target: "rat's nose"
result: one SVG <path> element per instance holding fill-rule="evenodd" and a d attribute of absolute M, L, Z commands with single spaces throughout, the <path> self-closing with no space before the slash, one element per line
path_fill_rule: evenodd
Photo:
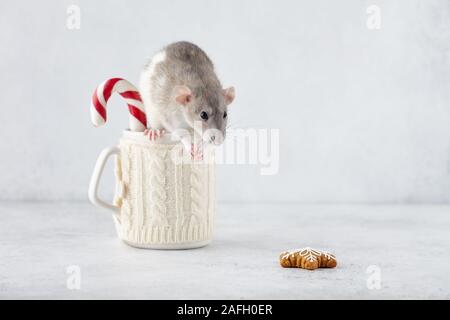
<path fill-rule="evenodd" d="M 215 140 L 215 136 L 211 136 L 210 138 L 213 143 Z"/>

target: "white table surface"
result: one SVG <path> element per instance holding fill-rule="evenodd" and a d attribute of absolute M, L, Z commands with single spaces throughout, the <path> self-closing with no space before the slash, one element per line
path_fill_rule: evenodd
<path fill-rule="evenodd" d="M 0 202 L 0 298 L 112 299 L 116 298 L 133 299 L 327 299 L 450 298 L 450 206 L 374 206 L 273 204 L 267 205 L 218 204 L 218 208 L 214 241 L 208 246 L 200 249 L 179 251 L 159 251 L 131 248 L 117 239 L 112 219 L 107 212 L 82 202 L 75 203 Z M 312 271 L 280 268 L 277 255 L 284 249 L 308 246 L 333 252 L 338 257 L 338 268 Z M 67 267 L 77 265 L 82 273 L 80 290 L 67 288 Z M 368 289 L 366 271 L 371 264 L 380 269 L 381 289 Z"/>

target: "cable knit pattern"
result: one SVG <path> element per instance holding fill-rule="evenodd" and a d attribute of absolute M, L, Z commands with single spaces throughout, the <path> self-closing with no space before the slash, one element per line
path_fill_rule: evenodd
<path fill-rule="evenodd" d="M 191 166 L 190 184 L 191 206 L 191 212 L 192 216 L 199 220 L 201 219 L 201 216 L 203 204 L 203 197 L 202 193 L 203 189 L 202 186 L 203 180 L 202 171 L 201 171 L 204 166 L 205 165 L 193 164 Z"/>
<path fill-rule="evenodd" d="M 115 197 L 113 202 L 115 206 L 120 207 L 122 206 L 123 196 L 123 186 L 122 177 L 121 162 L 120 157 L 117 157 L 116 160 L 115 164 L 115 168 L 116 186 L 116 192 Z"/>
<path fill-rule="evenodd" d="M 152 159 L 152 163 L 150 172 L 151 176 L 150 180 L 151 186 L 152 217 L 156 224 L 165 225 L 169 225 L 166 203 L 167 198 L 166 177 L 166 155 L 168 151 L 164 150 L 153 155 Z"/>
<path fill-rule="evenodd" d="M 171 152 L 177 146 L 172 144 L 162 144 L 147 142 L 140 142 L 123 138 L 120 143 L 120 158 L 116 165 L 116 180 L 122 187 L 116 189 L 116 199 L 120 199 L 120 220 L 115 222 L 119 235 L 123 240 L 132 245 L 142 247 L 160 247 L 188 243 L 204 242 L 211 239 L 214 208 L 211 204 L 215 202 L 214 185 L 214 165 L 198 163 L 186 164 L 177 164 L 173 161 Z M 213 153 L 212 148 L 203 151 Z"/>
<path fill-rule="evenodd" d="M 123 228 L 130 228 L 133 223 L 133 218 L 131 214 L 130 201 L 130 194 L 129 189 L 131 177 L 130 176 L 131 169 L 130 152 L 130 147 L 121 147 L 121 154 L 116 164 L 121 166 L 121 168 L 116 170 L 121 172 L 121 181 L 116 181 L 116 183 L 121 183 L 123 187 L 123 194 L 120 209 L 121 207 L 121 213 L 120 218 Z"/>

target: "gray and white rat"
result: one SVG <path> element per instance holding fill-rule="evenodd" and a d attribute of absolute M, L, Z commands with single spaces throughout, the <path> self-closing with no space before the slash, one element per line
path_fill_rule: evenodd
<path fill-rule="evenodd" d="M 233 87 L 223 89 L 214 69 L 213 63 L 203 50 L 196 45 L 188 42 L 183 41 L 170 44 L 154 55 L 150 61 L 143 69 L 140 80 L 140 92 L 148 119 L 149 130 L 145 130 L 151 140 L 156 139 L 164 131 L 178 134 L 185 146 L 191 146 L 191 138 L 195 134 L 200 135 L 204 141 L 218 145 L 224 141 L 227 122 L 227 106 L 235 99 L 235 91 Z"/>

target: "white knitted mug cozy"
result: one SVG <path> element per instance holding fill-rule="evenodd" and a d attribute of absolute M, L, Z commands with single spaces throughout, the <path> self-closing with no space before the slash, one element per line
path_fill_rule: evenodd
<path fill-rule="evenodd" d="M 199 162 L 189 162 L 190 155 L 185 152 L 180 143 L 171 142 L 165 137 L 159 139 L 155 142 L 151 142 L 140 132 L 125 131 L 118 147 L 114 147 L 103 150 L 98 159 L 92 176 L 89 188 L 89 198 L 94 205 L 110 209 L 114 212 L 113 217 L 119 238 L 129 245 L 145 248 L 158 249 L 184 249 L 200 247 L 209 243 L 212 236 L 215 205 L 215 167 L 213 159 L 214 153 L 213 148 L 204 148 L 204 155 L 209 161 Z M 98 198 L 98 186 L 106 161 L 112 154 L 116 155 L 116 194 L 113 205 Z"/>

